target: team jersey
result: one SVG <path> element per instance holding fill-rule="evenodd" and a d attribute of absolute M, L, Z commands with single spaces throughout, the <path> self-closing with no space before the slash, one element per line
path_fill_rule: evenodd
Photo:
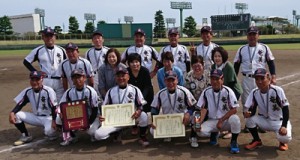
<path fill-rule="evenodd" d="M 61 47 L 56 45 L 55 44 L 53 49 L 49 49 L 43 45 L 40 46 L 32 50 L 29 55 L 27 55 L 24 59 L 30 63 L 37 61 L 39 62 L 40 70 L 46 73 L 48 77 L 55 76 L 56 76 L 59 69 L 59 66 L 67 56 L 65 50 Z"/>
<path fill-rule="evenodd" d="M 263 116 L 272 120 L 279 120 L 283 117 L 282 112 L 282 108 L 289 105 L 289 103 L 282 88 L 278 86 L 272 85 L 268 86 L 270 87 L 267 93 L 261 93 L 261 91 L 257 88 L 253 89 L 250 93 L 244 106 L 248 109 L 251 108 L 252 112 L 258 110 L 258 114 Z M 251 113 L 254 114 L 256 113 Z"/>
<path fill-rule="evenodd" d="M 183 113 L 187 113 L 188 109 L 190 109 L 195 105 L 197 101 L 195 100 L 193 96 L 189 90 L 182 86 L 177 86 L 175 92 L 173 93 L 169 93 L 169 91 L 165 88 L 159 91 L 155 96 L 151 105 L 151 107 L 152 107 L 163 113 L 161 114 L 166 114 Z"/>
<path fill-rule="evenodd" d="M 210 71 L 211 65 L 214 64 L 214 63 L 211 57 L 212 55 L 212 50 L 216 47 L 218 47 L 218 45 L 212 42 L 209 42 L 211 43 L 207 46 L 206 46 L 202 43 L 197 46 L 195 50 L 196 54 L 197 55 L 201 55 L 203 57 L 204 63 L 204 69 Z"/>
<path fill-rule="evenodd" d="M 145 102 L 144 98 L 139 88 L 136 87 L 130 84 L 128 84 L 126 88 L 123 89 L 118 86 L 113 87 L 110 89 L 108 91 L 105 96 L 105 98 L 102 105 L 115 104 L 134 103 L 134 104 L 137 110 L 138 109 L 142 110 L 143 108 L 142 109 L 143 102 Z"/>
<path fill-rule="evenodd" d="M 63 95 L 61 99 L 60 104 L 64 102 L 69 102 L 79 100 L 84 100 L 86 101 L 88 105 L 87 110 L 88 108 L 88 115 L 90 116 L 92 112 L 92 108 L 97 107 L 98 107 L 98 96 L 96 91 L 92 87 L 85 85 L 83 89 L 82 90 L 78 90 L 74 87 L 68 89 Z"/>
<path fill-rule="evenodd" d="M 166 46 L 161 49 L 159 56 L 159 61 L 161 61 L 162 63 L 161 57 L 162 53 L 167 52 L 172 52 L 174 59 L 174 65 L 180 68 L 184 74 L 187 70 L 186 65 L 187 62 L 190 62 L 190 58 L 189 53 L 186 46 L 178 44 L 176 47 L 171 47 L 171 45 Z"/>
<path fill-rule="evenodd" d="M 185 78 L 185 87 L 192 93 L 195 98 L 195 99 L 199 99 L 200 95 L 201 95 L 202 91 L 210 85 L 210 82 L 209 73 L 205 70 L 201 78 L 199 79 L 195 78 L 193 75 L 193 71 L 188 72 L 188 73 Z"/>
<path fill-rule="evenodd" d="M 210 86 L 205 89 L 202 93 L 198 101 L 197 106 L 198 107 L 201 109 L 203 108 L 208 110 L 208 118 L 211 119 L 219 119 L 223 117 L 230 109 L 239 107 L 236 97 L 233 91 L 228 87 L 223 85 L 220 91 L 216 92 L 214 92 L 213 88 Z"/>
<path fill-rule="evenodd" d="M 109 49 L 108 47 L 104 46 L 100 49 L 99 50 L 94 48 L 94 47 L 89 49 L 85 54 L 85 58 L 89 61 L 90 61 L 91 64 L 94 72 L 97 72 L 99 68 L 102 64 L 104 64 L 106 54 Z"/>
<path fill-rule="evenodd" d="M 70 63 L 70 62 L 67 58 L 61 65 L 60 70 L 60 74 L 63 78 L 67 78 L 68 79 L 68 83 L 70 87 L 74 86 L 73 83 L 71 76 L 71 72 L 75 69 L 82 69 L 84 71 L 87 78 L 93 77 L 93 71 L 92 66 L 88 60 L 81 57 L 80 56 L 75 64 Z"/>
<path fill-rule="evenodd" d="M 50 116 L 52 112 L 53 108 L 55 111 L 55 108 L 57 105 L 56 95 L 53 89 L 47 86 L 43 85 L 42 89 L 38 92 L 36 92 L 30 87 L 27 88 L 20 92 L 14 99 L 14 100 L 17 104 L 16 108 L 14 108 L 13 112 L 15 113 L 21 110 L 23 106 L 24 106 L 29 102 L 31 105 L 32 113 L 33 113 L 38 116 Z"/>
<path fill-rule="evenodd" d="M 158 61 L 158 54 L 156 50 L 154 48 L 147 45 L 143 45 L 142 47 L 131 46 L 126 49 L 122 55 L 121 60 L 122 62 L 127 60 L 128 55 L 134 53 L 138 53 L 141 57 L 142 60 L 141 65 L 145 67 L 151 72 L 152 68 L 152 59 L 155 59 L 153 60 Z"/>
<path fill-rule="evenodd" d="M 234 59 L 234 63 L 239 62 L 237 63 L 241 63 L 241 72 L 245 74 L 252 74 L 259 68 L 266 68 L 267 61 L 273 60 L 275 59 L 270 49 L 267 45 L 260 43 L 256 43 L 258 44 L 254 47 L 250 47 L 248 44 L 243 46 L 239 48 Z"/>

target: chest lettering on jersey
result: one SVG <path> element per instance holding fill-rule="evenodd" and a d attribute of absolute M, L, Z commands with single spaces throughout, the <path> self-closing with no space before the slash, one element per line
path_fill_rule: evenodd
<path fill-rule="evenodd" d="M 45 103 L 46 99 L 45 96 L 43 96 L 41 97 L 42 107 L 43 105 L 42 110 L 48 110 L 48 108 L 46 106 L 46 101 Z"/>
<path fill-rule="evenodd" d="M 222 97 L 221 100 L 223 103 L 222 110 L 227 111 L 229 110 L 227 103 L 228 105 L 228 101 L 226 97 Z"/>

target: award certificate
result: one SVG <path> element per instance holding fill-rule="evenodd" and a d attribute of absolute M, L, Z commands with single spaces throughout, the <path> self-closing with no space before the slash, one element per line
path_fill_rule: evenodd
<path fill-rule="evenodd" d="M 102 105 L 101 109 L 102 115 L 105 119 L 106 120 L 102 122 L 102 126 L 111 126 L 116 127 L 131 126 L 135 125 L 135 119 L 131 118 L 131 117 L 135 111 L 133 103 L 127 103 L 125 104 L 120 104 L 106 105 Z"/>
<path fill-rule="evenodd" d="M 184 114 L 167 114 L 163 115 L 154 115 L 153 118 L 153 123 L 156 127 L 156 129 L 154 129 L 154 138 L 159 138 L 178 137 L 184 137 L 185 135 L 185 126 L 182 122 L 183 120 Z"/>

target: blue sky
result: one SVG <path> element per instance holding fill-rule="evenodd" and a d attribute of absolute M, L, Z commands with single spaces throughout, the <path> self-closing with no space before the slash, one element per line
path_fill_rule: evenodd
<path fill-rule="evenodd" d="M 174 10 L 170 8 L 170 0 L 84 0 L 30 0 L 23 1 L 19 0 L 6 0 L 1 2 L 0 11 L 0 16 L 8 15 L 8 16 L 33 13 L 35 8 L 40 8 L 45 10 L 45 24 L 52 27 L 58 25 L 63 27 L 63 23 L 68 31 L 68 20 L 70 16 L 75 16 L 79 22 L 80 26 L 80 29 L 84 30 L 85 22 L 84 17 L 84 13 L 91 13 L 96 14 L 96 21 L 103 20 L 109 23 L 118 23 L 119 17 L 124 24 L 124 16 L 133 16 L 135 23 L 154 23 L 154 15 L 157 10 L 162 10 L 164 18 L 176 18 L 176 26 L 178 26 L 180 22 L 179 17 L 179 10 Z M 292 10 L 296 10 L 298 15 L 300 12 L 300 0 L 283 0 L 285 1 L 277 0 L 232 0 L 191 0 L 188 2 L 192 2 L 193 9 L 183 11 L 183 17 L 193 16 L 198 24 L 202 24 L 202 18 L 207 18 L 210 20 L 210 15 L 227 14 L 236 14 L 235 3 L 248 3 L 248 10 L 245 12 L 257 16 L 279 16 L 292 20 Z M 181 2 L 180 0 L 175 2 Z"/>

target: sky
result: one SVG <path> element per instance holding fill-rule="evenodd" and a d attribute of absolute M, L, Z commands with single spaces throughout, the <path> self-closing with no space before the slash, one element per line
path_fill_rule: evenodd
<path fill-rule="evenodd" d="M 124 23 L 124 16 L 132 16 L 134 20 L 134 23 L 154 23 L 154 16 L 157 10 L 162 10 L 164 18 L 175 18 L 176 22 L 175 26 L 180 26 L 180 11 L 175 9 L 170 9 L 170 0 L 28 0 L 24 1 L 20 0 L 2 0 L 0 8 L 0 17 L 5 15 L 10 16 L 34 13 L 35 8 L 45 9 L 45 25 L 50 27 L 59 26 L 63 27 L 64 25 L 67 32 L 69 21 L 68 20 L 70 16 L 75 16 L 80 24 L 80 29 L 83 30 L 86 23 L 84 19 L 84 13 L 89 13 L 96 14 L 96 21 L 103 20 L 109 23 L 118 23 L 118 19 L 121 19 L 121 23 Z M 208 18 L 208 22 L 210 23 L 210 15 L 237 14 L 237 10 L 235 8 L 235 3 L 244 3 L 248 4 L 248 9 L 244 12 L 257 16 L 278 16 L 288 18 L 292 22 L 293 15 L 291 11 L 296 10 L 297 14 L 300 14 L 300 0 L 221 0 L 173 0 L 176 2 L 192 2 L 192 9 L 188 10 L 183 10 L 183 18 L 190 16 L 194 17 L 198 25 L 202 25 L 202 18 Z"/>

